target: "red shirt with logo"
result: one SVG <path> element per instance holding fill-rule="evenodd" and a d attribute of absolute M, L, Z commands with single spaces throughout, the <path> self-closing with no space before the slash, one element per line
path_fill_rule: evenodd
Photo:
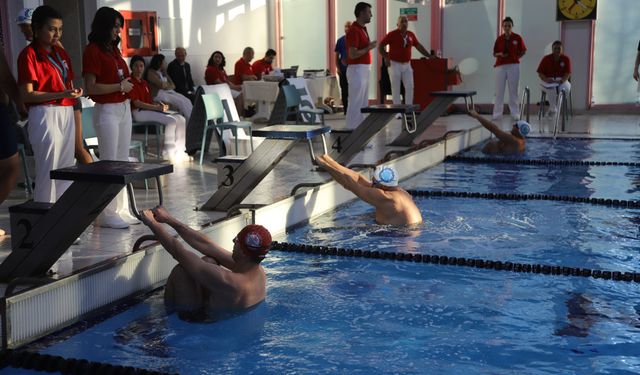
<path fill-rule="evenodd" d="M 512 32 L 508 40 L 504 34 L 500 35 L 497 39 L 494 45 L 493 52 L 498 53 L 500 52 L 509 54 L 505 57 L 496 57 L 496 62 L 493 67 L 508 64 L 518 64 L 520 55 L 527 50 L 523 40 L 521 36 Z"/>
<path fill-rule="evenodd" d="M 363 49 L 369 45 L 370 41 L 366 27 L 362 26 L 356 22 L 353 22 L 347 32 L 346 37 L 347 61 L 347 65 L 358 64 L 371 64 L 371 54 L 370 50 L 361 56 L 355 59 L 349 57 L 349 48 Z"/>
<path fill-rule="evenodd" d="M 252 71 L 254 72 L 258 79 L 261 79 L 262 75 L 266 75 L 273 70 L 272 64 L 269 64 L 264 61 L 264 59 L 259 59 L 252 64 Z"/>
<path fill-rule="evenodd" d="M 388 33 L 381 42 L 381 44 L 389 44 L 389 56 L 390 60 L 403 63 L 409 62 L 411 59 L 411 51 L 413 46 L 419 43 L 414 33 L 407 31 L 404 36 L 400 30 L 396 29 Z"/>
<path fill-rule="evenodd" d="M 153 104 L 153 100 L 152 98 L 150 89 L 147 81 L 141 78 L 139 79 L 132 77 L 131 82 L 133 86 L 132 90 L 128 93 L 131 100 L 131 106 L 135 109 L 134 101 L 138 100 L 145 103 Z"/>
<path fill-rule="evenodd" d="M 537 69 L 537 72 L 542 74 L 547 77 L 562 77 L 566 75 L 571 73 L 571 62 L 567 55 L 561 54 L 557 62 L 552 53 L 543 57 Z"/>
<path fill-rule="evenodd" d="M 49 92 L 62 92 L 72 88 L 71 83 L 74 77 L 71 61 L 65 50 L 57 46 L 52 47 L 51 52 L 47 52 L 43 47 L 36 43 L 32 43 L 21 51 L 17 61 L 18 69 L 18 84 L 32 83 L 34 91 Z M 31 106 L 45 104 L 49 104 L 65 106 L 72 106 L 76 104 L 76 99 L 70 98 L 63 98 L 40 103 L 31 103 L 26 105 Z"/>
<path fill-rule="evenodd" d="M 239 85 L 242 84 L 242 76 L 245 75 L 254 75 L 254 72 L 250 63 L 246 62 L 243 58 L 241 58 L 235 63 L 234 70 L 234 75 L 235 83 Z"/>
<path fill-rule="evenodd" d="M 226 83 L 228 80 L 227 74 L 223 68 L 219 68 L 215 66 L 207 66 L 205 73 L 205 81 L 207 85 L 211 85 L 219 83 Z"/>
<path fill-rule="evenodd" d="M 83 75 L 92 74 L 96 76 L 96 83 L 103 84 L 118 84 L 124 79 L 129 77 L 129 70 L 127 65 L 121 55 L 120 50 L 116 47 L 112 52 L 102 48 L 97 44 L 92 42 L 87 45 L 83 55 Z M 122 102 L 128 98 L 127 94 L 120 92 L 98 95 L 90 95 L 90 98 L 97 103 L 103 104 L 110 103 L 118 103 Z"/>

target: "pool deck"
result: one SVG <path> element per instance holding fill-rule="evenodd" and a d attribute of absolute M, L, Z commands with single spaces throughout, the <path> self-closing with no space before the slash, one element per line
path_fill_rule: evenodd
<path fill-rule="evenodd" d="M 217 188 L 217 166 L 210 161 L 217 152 L 217 148 L 212 141 L 212 149 L 201 167 L 196 160 L 174 165 L 174 172 L 166 177 L 163 188 L 165 207 L 178 218 L 194 228 L 200 228 L 214 221 L 225 217 L 225 213 L 201 211 L 195 209 L 203 204 Z M 80 244 L 72 246 L 63 256 L 54 267 L 59 276 L 64 276 L 106 260 L 130 253 L 136 239 L 151 232 L 143 225 L 134 225 L 124 230 L 95 227 L 91 224 L 81 236 Z M 270 204 L 289 196 L 293 186 L 303 182 L 321 182 L 329 180 L 328 174 L 313 171 L 307 145 L 301 142 L 276 166 L 242 203 L 259 204 Z M 568 121 L 568 131 L 559 137 L 609 137 L 632 138 L 640 136 L 640 121 L 636 115 L 578 115 Z M 393 120 L 390 124 L 376 136 L 370 146 L 357 155 L 350 164 L 372 164 L 382 159 L 387 152 L 396 148 L 384 146 L 398 135 L 401 127 L 400 120 Z M 477 126 L 477 122 L 465 115 L 450 115 L 439 118 L 418 140 L 434 140 L 453 130 L 467 130 Z M 31 198 L 25 189 L 16 187 L 0 208 L 0 228 L 9 229 L 9 217 L 8 208 Z M 136 196 L 139 208 L 149 208 L 158 203 L 156 190 L 135 189 Z M 10 235 L 0 237 L 0 259 L 4 259 L 10 250 L 11 244 Z M 342 127 L 344 116 L 336 114 L 328 116 L 327 124 Z M 533 132 L 531 136 L 549 136 L 549 132 L 539 133 L 540 125 L 535 117 L 532 121 Z M 546 117 L 542 123 L 543 130 L 551 128 L 554 122 Z M 501 121 L 503 129 L 507 129 L 510 121 L 507 115 Z M 28 156 L 31 174 L 35 170 L 33 157 Z M 18 181 L 23 181 L 22 173 Z M 134 138 L 142 137 L 135 133 Z M 155 144 L 150 141 L 150 148 Z"/>

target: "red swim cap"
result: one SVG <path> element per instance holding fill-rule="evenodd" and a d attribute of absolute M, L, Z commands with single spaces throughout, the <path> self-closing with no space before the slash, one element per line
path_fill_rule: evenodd
<path fill-rule="evenodd" d="M 237 236 L 238 243 L 241 249 L 250 255 L 263 260 L 265 256 L 269 251 L 272 240 L 270 232 L 264 227 L 260 225 L 255 225 L 248 225 L 241 230 Z"/>

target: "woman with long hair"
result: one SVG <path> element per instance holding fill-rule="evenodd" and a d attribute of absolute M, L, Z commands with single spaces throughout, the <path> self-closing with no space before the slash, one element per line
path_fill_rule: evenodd
<path fill-rule="evenodd" d="M 236 108 L 240 109 L 244 108 L 243 104 L 242 87 L 241 85 L 237 85 L 230 81 L 224 68 L 226 64 L 226 60 L 224 54 L 220 51 L 213 52 L 208 61 L 207 67 L 205 71 L 205 81 L 207 85 L 222 84 L 227 84 L 231 91 L 236 107 Z"/>
<path fill-rule="evenodd" d="M 88 37 L 89 41 L 83 56 L 83 75 L 87 94 L 96 103 L 93 115 L 93 123 L 98 139 L 98 147 L 101 160 L 111 160 L 128 161 L 131 138 L 132 120 L 130 105 L 128 94 L 132 89 L 133 85 L 130 80 L 128 67 L 122 56 L 118 46 L 120 39 L 120 31 L 124 22 L 123 16 L 113 8 L 107 7 L 101 7 L 95 14 L 91 27 L 91 32 Z M 103 211 L 95 221 L 98 226 L 122 229 L 128 228 L 129 224 L 141 223 L 129 212 L 125 191 L 123 189 Z"/>
<path fill-rule="evenodd" d="M 153 101 L 148 83 L 143 78 L 145 67 L 144 59 L 138 55 L 134 55 L 130 61 L 130 65 L 132 76 L 132 82 L 134 86 L 130 94 L 133 119 L 140 122 L 150 121 L 160 123 L 164 125 L 164 145 L 162 153 L 163 158 L 168 159 L 175 163 L 189 160 L 189 156 L 185 152 L 185 142 L 186 122 L 184 117 L 177 113 L 168 112 L 169 108 L 167 104 Z"/>
<path fill-rule="evenodd" d="M 164 55 L 160 54 L 155 54 L 150 61 L 147 70 L 144 75 L 144 79 L 149 83 L 153 99 L 157 101 L 169 104 L 176 109 L 185 119 L 188 124 L 193 107 L 190 100 L 174 90 L 175 86 L 171 79 L 167 74 L 167 66 Z"/>
<path fill-rule="evenodd" d="M 35 9 L 32 16 L 33 41 L 18 56 L 18 84 L 23 101 L 28 105 L 29 121 L 28 131 L 34 154 L 36 166 L 36 181 L 34 201 L 54 203 L 70 185 L 70 181 L 58 180 L 52 181 L 50 177 L 51 170 L 74 165 L 74 145 L 75 125 L 73 109 L 77 98 L 82 95 L 82 89 L 73 87 L 73 73 L 71 61 L 65 50 L 58 45 L 62 34 L 62 16 L 54 9 L 45 5 Z"/>

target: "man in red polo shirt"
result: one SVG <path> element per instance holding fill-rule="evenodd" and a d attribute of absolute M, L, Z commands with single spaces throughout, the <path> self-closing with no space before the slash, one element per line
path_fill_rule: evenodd
<path fill-rule="evenodd" d="M 252 47 L 246 47 L 243 51 L 242 57 L 235 63 L 234 70 L 234 78 L 235 84 L 240 85 L 245 81 L 252 80 L 250 81 L 257 80 L 257 78 L 254 72 L 250 63 L 254 56 L 254 51 Z"/>
<path fill-rule="evenodd" d="M 552 45 L 552 53 L 543 57 L 538 67 L 537 72 L 540 78 L 543 82 L 542 87 L 546 90 L 550 105 L 549 114 L 554 114 L 557 110 L 557 101 L 558 93 L 563 89 L 567 95 L 571 89 L 571 85 L 569 81 L 571 73 L 571 62 L 568 56 L 562 54 L 563 48 L 561 41 L 555 41 Z"/>
<path fill-rule="evenodd" d="M 270 73 L 273 69 L 272 63 L 276 55 L 276 51 L 272 49 L 268 49 L 265 54 L 264 58 L 261 59 L 254 62 L 251 67 L 253 72 L 256 76 L 258 80 L 262 79 L 262 76 Z"/>
<path fill-rule="evenodd" d="M 364 120 L 364 116 L 361 112 L 361 108 L 368 106 L 368 97 L 371 57 L 370 51 L 376 47 L 376 41 L 370 41 L 368 33 L 365 26 L 372 19 L 371 5 L 364 2 L 358 2 L 355 7 L 354 13 L 357 21 L 353 22 L 346 35 L 347 61 L 347 79 L 349 83 L 349 105 L 346 116 L 346 126 L 351 129 L 355 128 Z"/>
<path fill-rule="evenodd" d="M 405 89 L 405 104 L 413 104 L 414 85 L 413 78 L 413 72 L 410 61 L 411 59 L 411 50 L 413 46 L 425 57 L 431 57 L 431 55 L 419 42 L 414 33 L 408 30 L 408 18 L 403 15 L 398 17 L 397 25 L 397 29 L 390 32 L 384 37 L 379 46 L 379 52 L 383 56 L 385 65 L 389 67 L 393 101 L 393 104 L 401 104 L 400 92 L 402 83 Z M 389 44 L 389 52 L 384 48 Z"/>

